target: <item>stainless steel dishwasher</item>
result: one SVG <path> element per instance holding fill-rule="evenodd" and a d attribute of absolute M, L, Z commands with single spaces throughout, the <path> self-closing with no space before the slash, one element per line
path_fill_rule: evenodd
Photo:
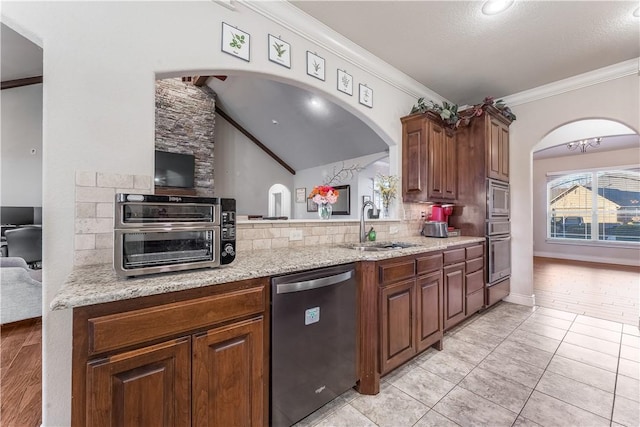
<path fill-rule="evenodd" d="M 272 278 L 271 291 L 271 426 L 276 427 L 290 426 L 349 389 L 356 384 L 356 280 L 354 263 Z"/>

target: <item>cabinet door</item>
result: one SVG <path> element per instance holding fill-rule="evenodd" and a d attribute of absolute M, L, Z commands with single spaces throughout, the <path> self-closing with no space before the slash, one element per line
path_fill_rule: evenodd
<path fill-rule="evenodd" d="M 420 352 L 438 341 L 442 339 L 443 326 L 442 328 L 443 316 L 442 310 L 443 304 L 443 296 L 442 271 L 437 271 L 421 277 L 417 278 L 417 289 L 418 295 L 417 299 L 418 307 L 417 311 L 418 325 L 418 336 L 417 351 Z"/>
<path fill-rule="evenodd" d="M 426 200 L 427 174 L 426 175 L 427 155 L 427 141 L 426 120 L 419 118 L 414 118 L 403 123 L 403 196 L 405 201 L 422 201 Z"/>
<path fill-rule="evenodd" d="M 459 263 L 448 266 L 443 269 L 444 291 L 444 330 L 448 329 L 461 321 L 465 318 L 465 310 L 466 294 L 464 284 L 464 263 Z"/>
<path fill-rule="evenodd" d="M 440 199 L 445 198 L 446 190 L 446 168 L 445 159 L 447 138 L 446 140 L 444 128 L 434 123 L 429 123 L 429 128 L 428 173 L 428 192 L 429 198 Z"/>
<path fill-rule="evenodd" d="M 402 364 L 416 353 L 415 318 L 414 314 L 416 310 L 415 289 L 415 279 L 411 279 L 381 288 L 380 295 L 381 312 L 380 341 L 381 373 L 385 373 Z"/>
<path fill-rule="evenodd" d="M 87 426 L 191 426 L 190 376 L 191 358 L 190 337 L 175 340 L 112 356 L 108 358 L 90 362 L 87 367 L 87 409 L 86 416 Z"/>
<path fill-rule="evenodd" d="M 499 180 L 509 182 L 509 131 L 508 126 L 494 118 L 490 118 L 488 130 L 488 144 L 487 173 L 488 177 Z"/>
<path fill-rule="evenodd" d="M 443 190 L 443 199 L 455 200 L 457 196 L 457 174 L 458 170 L 457 155 L 457 144 L 454 135 L 445 132 L 444 143 L 444 160 L 443 158 L 445 178 Z"/>
<path fill-rule="evenodd" d="M 263 401 L 264 362 L 263 319 L 261 317 L 210 330 L 193 338 L 193 351 L 192 412 L 194 426 L 202 427 L 233 426 L 260 426 L 265 425 Z"/>

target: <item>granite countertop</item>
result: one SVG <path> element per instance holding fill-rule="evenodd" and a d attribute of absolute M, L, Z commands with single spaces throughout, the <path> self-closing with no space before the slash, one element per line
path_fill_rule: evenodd
<path fill-rule="evenodd" d="M 119 278 L 110 264 L 88 266 L 75 268 L 50 304 L 51 310 L 58 310 L 160 294 L 254 278 L 265 277 L 358 261 L 379 260 L 431 251 L 435 251 L 458 245 L 484 241 L 484 237 L 460 237 L 441 238 L 410 237 L 396 240 L 418 245 L 409 248 L 370 252 L 353 250 L 340 245 L 327 245 L 252 251 L 239 253 L 233 264 L 216 268 L 170 273 L 165 273 L 129 278 Z"/>

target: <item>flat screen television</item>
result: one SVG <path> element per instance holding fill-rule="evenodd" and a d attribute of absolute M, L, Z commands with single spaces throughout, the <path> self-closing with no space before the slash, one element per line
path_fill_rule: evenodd
<path fill-rule="evenodd" d="M 186 154 L 173 153 L 157 150 L 155 152 L 155 173 L 154 180 L 156 186 L 167 187 L 194 188 L 195 159 L 194 155 Z"/>

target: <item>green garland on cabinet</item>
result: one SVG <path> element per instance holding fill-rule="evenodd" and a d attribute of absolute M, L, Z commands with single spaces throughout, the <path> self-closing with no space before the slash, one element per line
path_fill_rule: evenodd
<path fill-rule="evenodd" d="M 416 105 L 412 106 L 411 113 L 424 113 L 428 111 L 436 113 L 450 128 L 454 129 L 460 126 L 467 126 L 472 118 L 482 116 L 487 108 L 492 106 L 498 110 L 505 117 L 512 121 L 516 121 L 516 116 L 506 104 L 503 100 L 494 101 L 493 97 L 486 97 L 482 103 L 473 106 L 461 112 L 458 111 L 458 105 L 449 103 L 445 101 L 441 105 L 431 101 L 427 101 L 423 98 L 419 98 Z"/>

